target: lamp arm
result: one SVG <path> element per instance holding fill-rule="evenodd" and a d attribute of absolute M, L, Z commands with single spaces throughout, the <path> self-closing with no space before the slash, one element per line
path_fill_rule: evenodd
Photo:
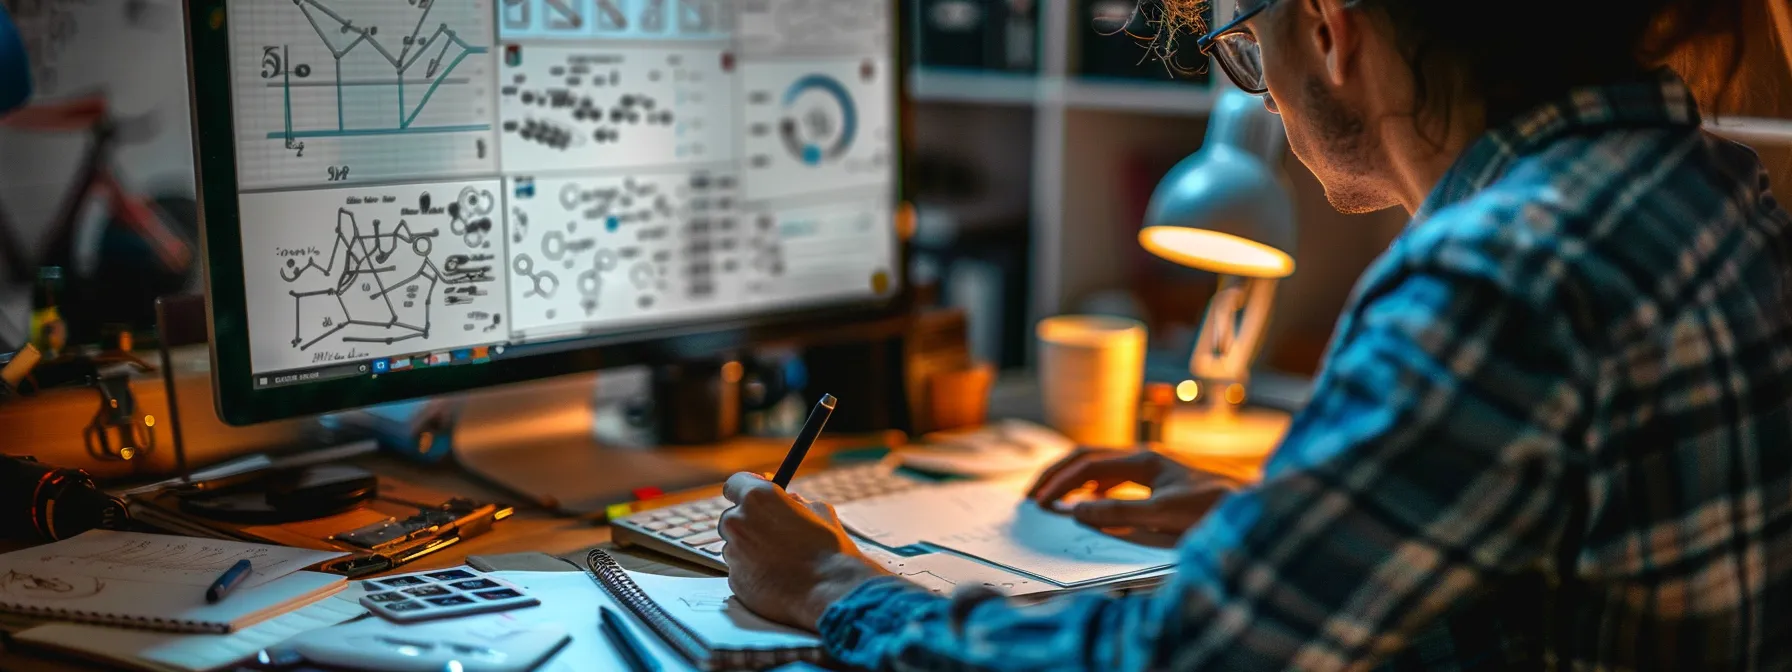
<path fill-rule="evenodd" d="M 1273 308 L 1276 279 L 1221 276 L 1221 285 L 1210 305 L 1190 363 L 1190 371 L 1195 378 L 1211 382 L 1245 382 L 1266 332 L 1268 320 Z"/>

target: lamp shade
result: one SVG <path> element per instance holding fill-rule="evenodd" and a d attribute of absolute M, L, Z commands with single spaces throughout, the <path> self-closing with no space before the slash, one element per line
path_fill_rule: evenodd
<path fill-rule="evenodd" d="M 1286 142 L 1279 117 L 1267 111 L 1258 97 L 1228 89 L 1215 106 L 1204 147 L 1172 168 L 1153 193 L 1140 234 L 1140 245 L 1157 256 L 1185 266 L 1223 274 L 1267 278 L 1284 278 L 1294 271 L 1295 217 L 1291 197 L 1279 173 L 1273 168 Z"/>

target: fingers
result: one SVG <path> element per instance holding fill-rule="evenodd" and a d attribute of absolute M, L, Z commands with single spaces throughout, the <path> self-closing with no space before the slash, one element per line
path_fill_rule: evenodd
<path fill-rule="evenodd" d="M 1081 524 L 1096 528 L 1156 528 L 1156 523 L 1158 503 L 1147 500 L 1122 500 L 1104 499 L 1078 503 L 1070 512 L 1072 517 Z"/>
<path fill-rule="evenodd" d="M 777 486 L 759 475 L 747 472 L 741 472 L 730 477 L 725 483 L 723 493 L 724 498 L 736 505 L 740 504 L 748 497 L 750 492 L 767 489 L 777 490 Z"/>
<path fill-rule="evenodd" d="M 839 525 L 840 522 L 834 508 L 830 504 L 818 501 L 810 502 L 805 501 L 804 504 L 824 521 L 834 525 Z"/>
<path fill-rule="evenodd" d="M 1105 489 L 1127 481 L 1149 483 L 1157 470 L 1154 452 L 1125 453 L 1118 457 L 1112 452 L 1108 452 L 1097 459 L 1090 459 L 1071 464 L 1053 474 L 1032 492 L 1032 498 L 1042 506 L 1047 506 L 1092 481 L 1097 482 L 1098 487 Z"/>
<path fill-rule="evenodd" d="M 1065 457 L 1046 468 L 1037 478 L 1027 492 L 1027 497 L 1033 498 L 1040 489 L 1062 471 L 1089 458 L 1093 453 L 1100 452 L 1085 448 L 1077 448 Z"/>

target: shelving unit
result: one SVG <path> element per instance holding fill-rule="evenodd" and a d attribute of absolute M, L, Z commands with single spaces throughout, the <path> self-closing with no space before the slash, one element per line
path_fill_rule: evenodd
<path fill-rule="evenodd" d="M 1027 202 L 1030 269 L 1028 325 L 1041 318 L 1077 309 L 1080 302 L 1095 292 L 1125 287 L 1137 249 L 1122 233 L 1136 215 L 1126 209 L 1134 184 L 1123 182 L 1122 171 L 1136 170 L 1138 158 L 1158 155 L 1185 156 L 1198 150 L 1213 103 L 1230 80 L 1215 70 L 1210 87 L 1191 83 L 1082 78 L 1075 71 L 1080 15 L 1075 0 L 1038 0 L 1037 15 L 1041 17 L 1037 74 L 1020 74 L 967 70 L 916 68 L 907 76 L 911 100 L 934 109 L 931 123 L 953 125 L 966 108 L 980 109 L 976 123 L 1012 124 L 1015 132 L 981 143 L 967 127 L 936 130 L 962 156 L 1013 154 L 1022 119 L 1030 120 L 1031 146 L 1020 163 L 985 166 L 990 171 L 1026 172 L 1026 182 L 1003 180 L 1010 203 Z M 1302 220 L 1302 247 L 1318 253 L 1296 256 L 1303 270 L 1285 284 L 1282 301 L 1295 301 L 1278 314 L 1321 313 L 1342 302 L 1362 265 L 1379 253 L 1405 223 L 1404 213 L 1388 212 L 1366 217 L 1344 217 L 1332 211 L 1315 181 L 1290 157 L 1283 166 L 1296 186 L 1296 206 Z M 1792 120 L 1720 117 L 1707 125 L 1712 132 L 1777 153 L 1792 150 Z M 1234 0 L 1214 0 L 1214 17 L 1232 16 Z"/>

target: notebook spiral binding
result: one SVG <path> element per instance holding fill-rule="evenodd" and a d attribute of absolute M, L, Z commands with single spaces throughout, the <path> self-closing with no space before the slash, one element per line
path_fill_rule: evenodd
<path fill-rule="evenodd" d="M 0 612 L 81 623 L 170 632 L 201 634 L 228 634 L 231 630 L 228 624 L 223 624 L 189 620 L 147 617 L 122 616 L 97 612 L 26 605 L 0 605 Z"/>
<path fill-rule="evenodd" d="M 716 649 L 709 646 L 693 631 L 667 614 L 639 588 L 612 556 L 600 549 L 593 549 L 587 554 L 585 572 L 682 656 L 704 672 L 720 672 L 726 670 L 759 670 L 795 662 L 819 663 L 825 661 L 825 651 L 819 647 L 784 649 Z"/>

